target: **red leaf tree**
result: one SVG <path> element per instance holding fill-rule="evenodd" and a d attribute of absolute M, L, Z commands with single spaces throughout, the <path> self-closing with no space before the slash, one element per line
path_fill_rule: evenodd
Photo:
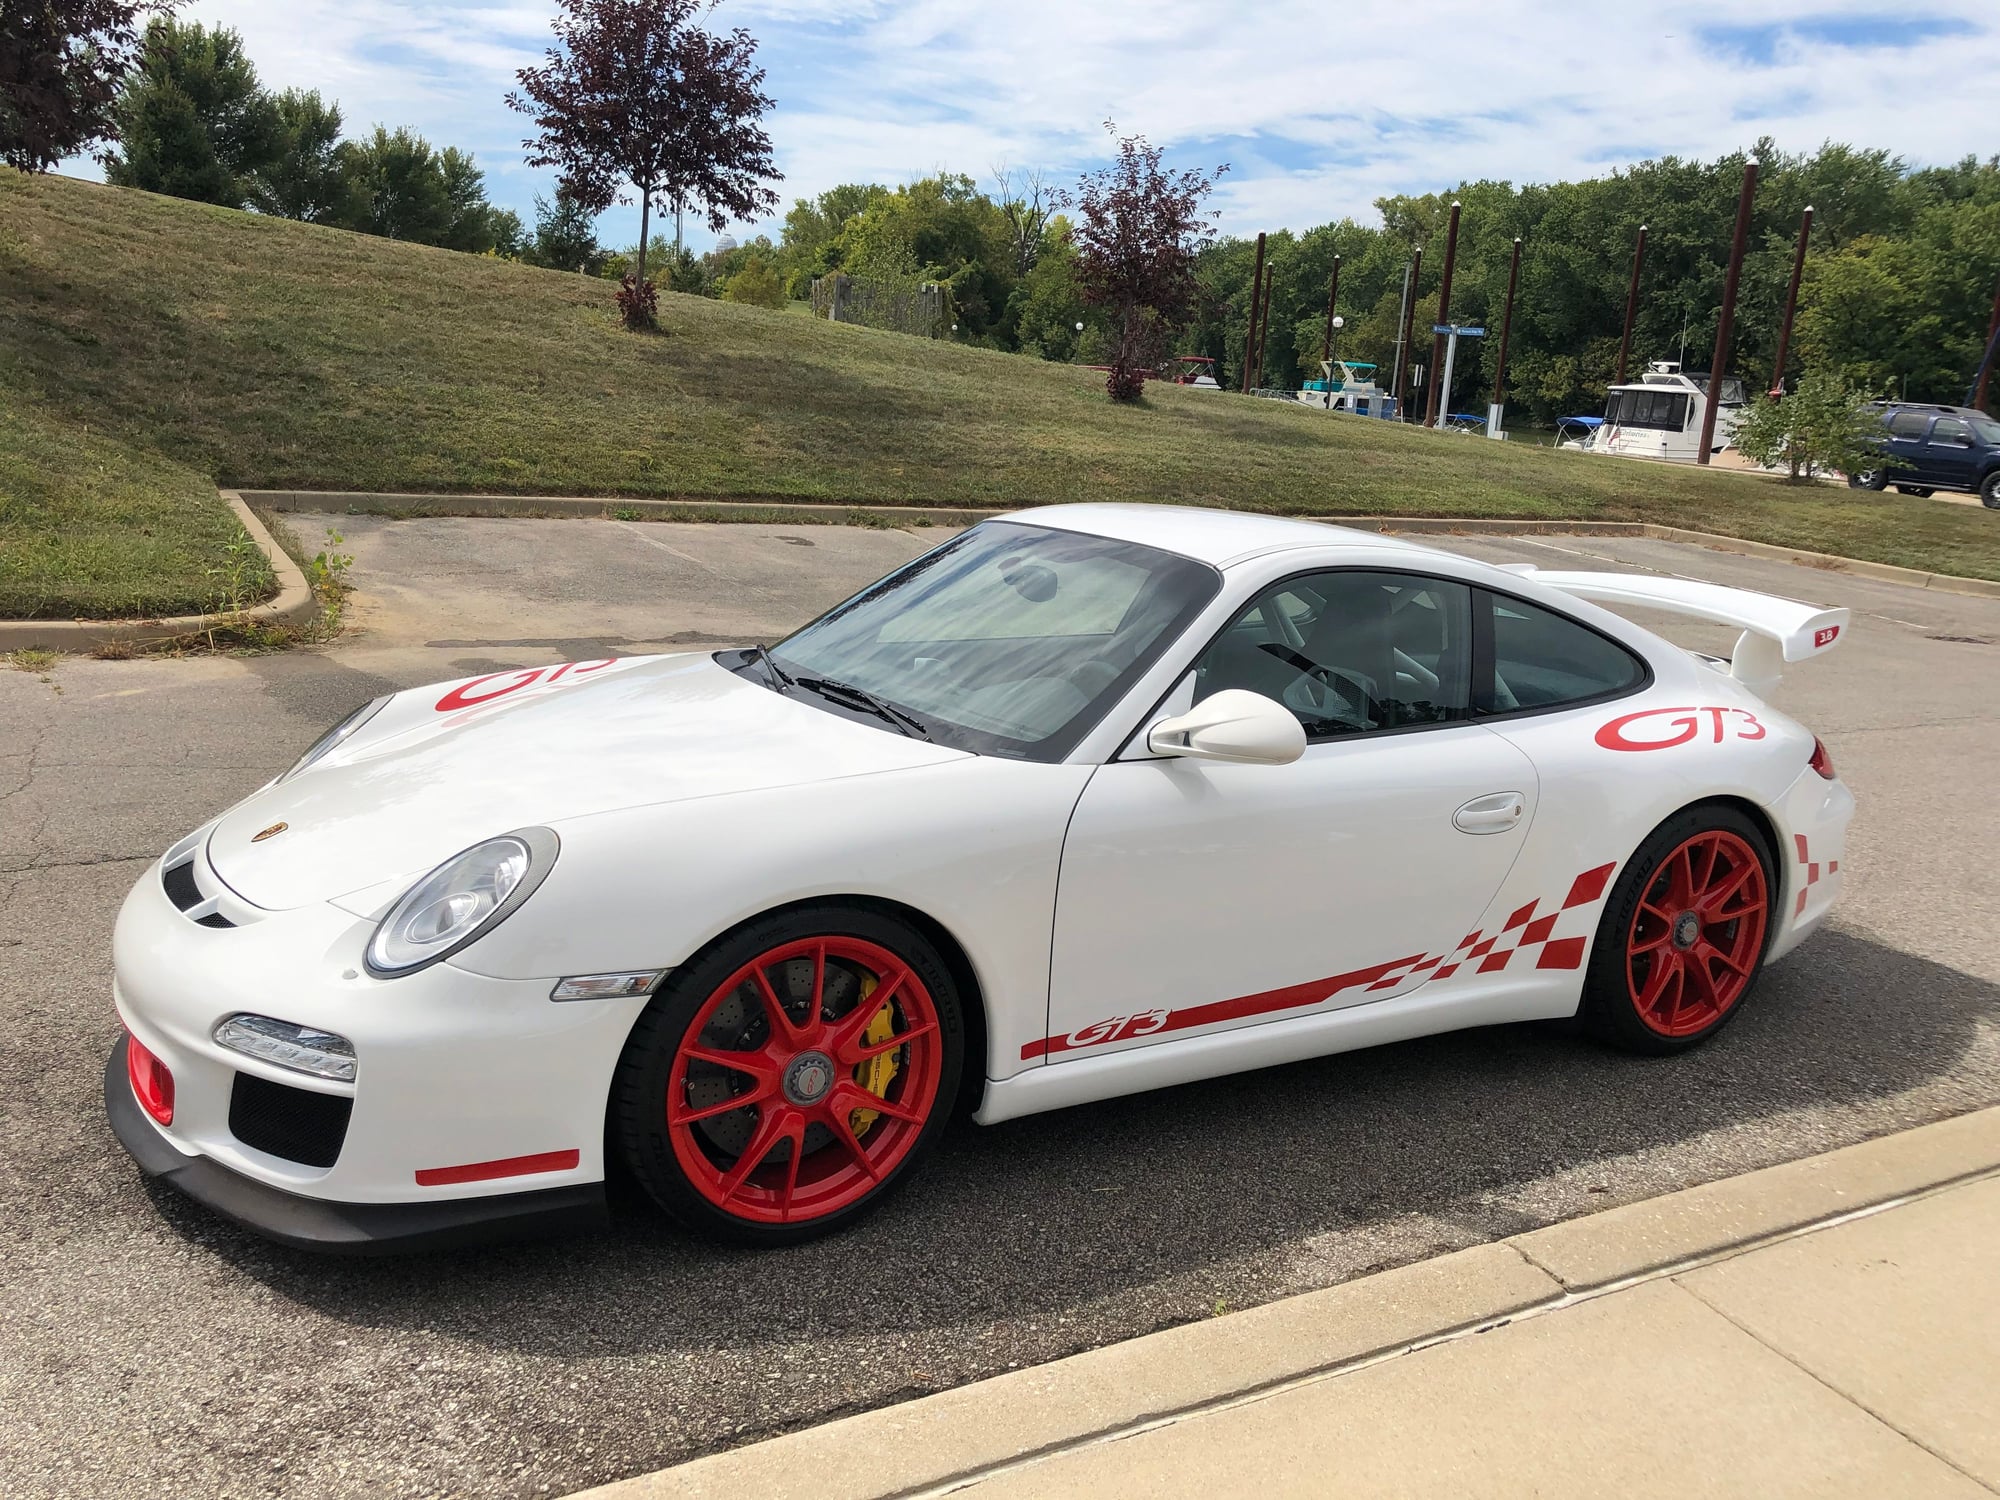
<path fill-rule="evenodd" d="M 144 18 L 171 11 L 173 5 L 156 0 L 0 0 L 0 160 L 22 171 L 39 172 L 113 134 L 112 106 L 122 83 L 139 61 Z"/>
<path fill-rule="evenodd" d="M 717 36 L 699 26 L 714 0 L 562 0 L 553 27 L 557 41 L 543 66 L 519 70 L 519 90 L 508 95 L 509 105 L 533 117 L 538 134 L 524 143 L 530 165 L 557 168 L 566 191 L 595 210 L 623 200 L 622 185 L 635 189 L 642 211 L 634 285 L 642 293 L 653 204 L 701 207 L 712 232 L 772 210 L 779 200 L 767 183 L 780 179 L 761 119 L 774 102 L 761 91 L 766 72 L 753 62 L 757 43 L 742 27 Z"/>
<path fill-rule="evenodd" d="M 1140 397 L 1147 374 L 1163 352 L 1166 336 L 1190 315 L 1199 293 L 1194 268 L 1200 251 L 1214 237 L 1213 214 L 1201 206 L 1227 165 L 1211 173 L 1166 170 L 1162 165 L 1162 151 L 1141 136 L 1119 137 L 1109 121 L 1105 126 L 1118 142 L 1114 164 L 1082 178 L 1076 191 L 1063 197 L 1078 213 L 1073 231 L 1079 284 L 1086 303 L 1108 309 L 1117 341 L 1106 388 L 1114 400 L 1133 401 Z"/>

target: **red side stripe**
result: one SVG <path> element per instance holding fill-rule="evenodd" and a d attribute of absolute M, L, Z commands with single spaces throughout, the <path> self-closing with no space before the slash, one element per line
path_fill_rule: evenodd
<path fill-rule="evenodd" d="M 1524 928 L 1519 946 L 1525 947 L 1544 942 L 1548 939 L 1558 919 L 1558 914 L 1549 914 L 1536 919 Z"/>
<path fill-rule="evenodd" d="M 1577 876 L 1563 904 L 1565 910 L 1597 900 L 1602 894 L 1615 868 L 1614 864 L 1606 864 Z"/>
<path fill-rule="evenodd" d="M 1503 932 L 1510 931 L 1525 924 L 1533 917 L 1538 901 L 1532 900 L 1511 914 L 1503 928 Z"/>
<path fill-rule="evenodd" d="M 1478 972 L 1483 973 L 1504 969 L 1516 950 L 1510 949 L 1494 953 L 1482 960 L 1478 967 Z"/>
<path fill-rule="evenodd" d="M 427 1186 L 447 1185 L 572 1170 L 580 1164 L 580 1153 L 576 1148 L 456 1166 L 416 1170 L 415 1176 L 416 1185 Z"/>
<path fill-rule="evenodd" d="M 1580 967 L 1585 949 L 1586 939 L 1580 936 L 1561 939 L 1547 944 L 1542 948 L 1537 963 L 1537 969 L 1575 969 Z"/>

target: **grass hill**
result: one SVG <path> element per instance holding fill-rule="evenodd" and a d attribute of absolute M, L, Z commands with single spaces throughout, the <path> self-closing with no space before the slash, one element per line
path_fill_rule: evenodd
<path fill-rule="evenodd" d="M 1090 371 L 678 295 L 663 296 L 660 336 L 622 332 L 605 282 L 80 182 L 0 172 L 0 614 L 163 612 L 210 602 L 231 524 L 205 491 L 209 482 L 241 487 L 472 491 L 1006 506 L 1073 500 L 1162 501 L 1303 512 L 1654 520 L 1926 568 L 2000 578 L 2000 519 L 1975 509 L 1584 456 L 1323 416 L 1215 393 L 1154 385 L 1139 408 L 1113 406 Z"/>

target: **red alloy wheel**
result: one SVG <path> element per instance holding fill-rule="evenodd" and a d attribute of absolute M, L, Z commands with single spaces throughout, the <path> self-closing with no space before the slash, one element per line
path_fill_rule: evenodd
<path fill-rule="evenodd" d="M 673 1151 L 688 1181 L 711 1206 L 734 1217 L 766 1224 L 794 1224 L 822 1218 L 855 1204 L 884 1182 L 918 1142 L 936 1099 L 943 1064 L 939 1020 L 931 995 L 913 970 L 888 949 L 858 937 L 829 935 L 799 939 L 771 948 L 737 970 L 708 996 L 687 1028 L 672 1064 L 666 1094 L 666 1120 Z"/>
<path fill-rule="evenodd" d="M 1734 832 L 1714 828 L 1687 839 L 1661 860 L 1637 904 L 1627 941 L 1626 979 L 1635 1014 L 1648 1029 L 1664 1037 L 1683 1038 L 1705 1031 L 1728 1013 L 1747 989 L 1761 954 L 1768 920 L 1769 892 L 1762 862 L 1748 841 Z"/>

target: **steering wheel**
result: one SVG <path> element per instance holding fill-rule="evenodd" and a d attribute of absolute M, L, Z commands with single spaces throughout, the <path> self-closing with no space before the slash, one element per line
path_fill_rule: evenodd
<path fill-rule="evenodd" d="M 1260 644 L 1260 649 L 1274 656 L 1307 678 L 1314 680 L 1337 692 L 1348 690 L 1357 698 L 1368 725 L 1375 726 L 1387 725 L 1391 720 L 1386 707 L 1374 694 L 1374 685 L 1371 680 L 1356 672 L 1315 662 L 1300 652 L 1275 642 L 1265 642 Z"/>

